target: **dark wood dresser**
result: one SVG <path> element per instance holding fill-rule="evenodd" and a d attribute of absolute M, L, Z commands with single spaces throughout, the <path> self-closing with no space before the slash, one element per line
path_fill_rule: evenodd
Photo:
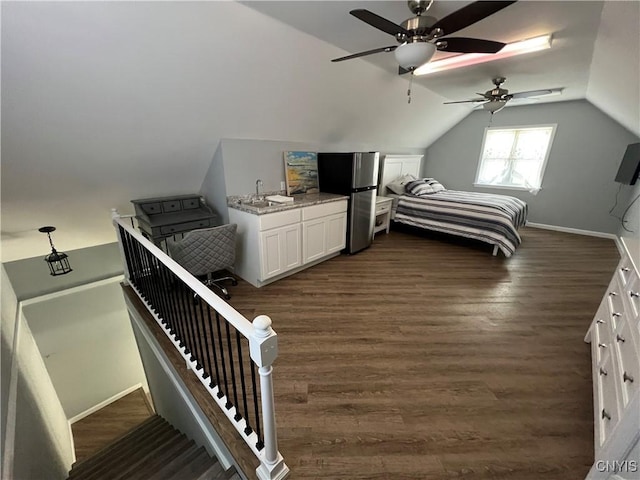
<path fill-rule="evenodd" d="M 219 218 L 211 208 L 205 203 L 203 198 L 195 194 L 139 199 L 131 201 L 134 206 L 139 228 L 145 237 L 153 241 L 160 248 L 164 239 L 178 234 L 182 234 L 195 229 L 211 227 L 219 225 Z"/>

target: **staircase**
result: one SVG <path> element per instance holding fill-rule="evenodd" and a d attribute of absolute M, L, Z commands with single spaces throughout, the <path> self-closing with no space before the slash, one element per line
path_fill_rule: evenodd
<path fill-rule="evenodd" d="M 139 425 L 88 458 L 74 464 L 69 474 L 68 480 L 116 480 L 121 479 L 138 480 L 242 480 L 233 466 L 226 472 L 215 457 L 211 458 L 203 447 L 199 447 L 158 415 L 153 415 Z"/>

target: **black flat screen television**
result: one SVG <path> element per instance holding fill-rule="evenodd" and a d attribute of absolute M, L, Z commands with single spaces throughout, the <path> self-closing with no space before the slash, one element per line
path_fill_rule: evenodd
<path fill-rule="evenodd" d="M 624 157 L 621 162 L 616 176 L 615 181 L 622 184 L 631 185 L 635 185 L 636 182 L 640 174 L 640 143 L 628 144 Z"/>

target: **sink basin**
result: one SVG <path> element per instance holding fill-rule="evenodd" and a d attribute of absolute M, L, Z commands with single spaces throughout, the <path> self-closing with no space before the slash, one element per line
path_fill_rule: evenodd
<path fill-rule="evenodd" d="M 271 206 L 277 204 L 274 202 L 268 201 L 264 199 L 257 199 L 253 198 L 255 199 L 250 199 L 239 202 L 243 205 L 252 206 L 257 208 L 261 208 Z"/>

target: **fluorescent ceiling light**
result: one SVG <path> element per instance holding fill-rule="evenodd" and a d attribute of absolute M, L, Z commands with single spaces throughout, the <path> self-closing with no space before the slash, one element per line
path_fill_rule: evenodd
<path fill-rule="evenodd" d="M 525 40 L 508 44 L 501 50 L 494 54 L 482 54 L 478 53 L 462 54 L 431 62 L 416 69 L 413 73 L 415 75 L 422 75 L 483 63 L 550 48 L 552 38 L 550 34 Z"/>

